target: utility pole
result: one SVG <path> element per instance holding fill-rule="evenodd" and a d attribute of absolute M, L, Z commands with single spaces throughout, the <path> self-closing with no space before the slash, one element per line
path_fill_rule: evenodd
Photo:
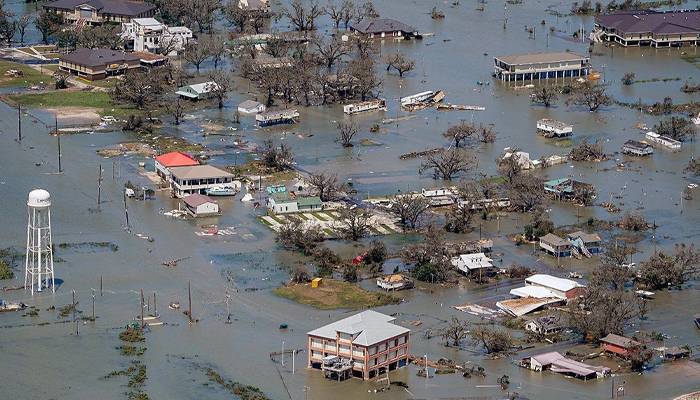
<path fill-rule="evenodd" d="M 144 300 L 143 289 L 141 289 L 141 299 L 140 303 L 141 307 L 140 306 L 141 323 L 141 327 L 143 330 L 144 326 Z"/>
<path fill-rule="evenodd" d="M 103 294 L 103 277 L 101 274 L 100 279 L 100 295 L 102 298 Z"/>
<path fill-rule="evenodd" d="M 154 313 L 153 315 L 157 317 L 158 316 L 157 312 L 156 297 L 156 293 L 154 290 L 153 297 Z"/>
<path fill-rule="evenodd" d="M 189 322 L 192 323 L 193 321 L 192 309 L 191 290 L 191 281 L 188 280 L 188 294 L 189 310 L 188 314 L 189 318 Z"/>
<path fill-rule="evenodd" d="M 55 128 L 57 139 L 58 160 L 58 174 L 62 173 L 62 160 L 61 147 L 61 143 L 60 139 L 61 137 L 60 133 L 58 129 L 57 117 L 55 114 Z"/>
<path fill-rule="evenodd" d="M 292 373 L 294 376 L 295 370 L 295 360 L 296 350 L 293 350 L 292 353 Z"/>
<path fill-rule="evenodd" d="M 75 293 L 75 289 L 73 289 L 72 292 L 72 316 L 74 322 L 76 319 L 76 310 Z"/>
<path fill-rule="evenodd" d="M 95 291 L 96 290 L 92 289 L 92 319 L 93 323 L 94 323 L 96 319 L 95 312 Z"/>
<path fill-rule="evenodd" d="M 282 356 L 281 363 L 282 367 L 284 367 L 285 353 L 285 342 L 283 339 L 282 343 L 282 347 L 281 358 Z"/>
<path fill-rule="evenodd" d="M 231 298 L 231 296 L 227 294 L 225 302 L 226 302 L 227 317 L 226 324 L 231 324 L 231 315 L 229 305 Z"/>
<path fill-rule="evenodd" d="M 21 142 L 22 138 L 22 133 L 21 114 L 21 104 L 18 104 L 18 141 Z"/>
<path fill-rule="evenodd" d="M 123 194 L 124 209 L 125 215 L 126 225 L 127 231 L 129 228 L 129 219 L 127 203 L 126 191 L 124 189 Z"/>
<path fill-rule="evenodd" d="M 97 209 L 100 210 L 101 196 L 101 191 L 102 175 L 102 171 L 101 164 L 99 164 L 98 179 L 98 190 L 97 205 Z"/>

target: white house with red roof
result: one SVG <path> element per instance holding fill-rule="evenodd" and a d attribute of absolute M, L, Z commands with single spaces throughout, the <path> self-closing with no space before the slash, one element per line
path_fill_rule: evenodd
<path fill-rule="evenodd" d="M 162 179 L 167 181 L 170 176 L 169 168 L 178 167 L 199 165 L 199 162 L 188 154 L 181 152 L 169 152 L 155 157 L 154 162 L 155 169 L 157 173 Z"/>

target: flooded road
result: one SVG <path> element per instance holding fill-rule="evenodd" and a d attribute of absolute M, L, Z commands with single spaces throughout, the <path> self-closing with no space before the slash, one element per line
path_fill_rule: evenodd
<path fill-rule="evenodd" d="M 119 355 L 118 331 L 138 314 L 140 288 L 148 295 L 157 292 L 159 311 L 166 326 L 154 328 L 147 336 L 143 360 L 149 369 L 145 391 L 154 399 L 231 398 L 207 381 L 201 367 L 211 366 L 230 379 L 257 386 L 274 399 L 377 399 L 504 397 L 495 380 L 507 373 L 511 390 L 533 399 L 598 399 L 610 396 L 611 379 L 585 382 L 549 373 L 535 373 L 513 365 L 536 348 L 501 360 L 485 360 L 482 354 L 443 347 L 439 338 L 425 339 L 424 332 L 455 315 L 476 322 L 477 318 L 450 308 L 468 302 L 494 302 L 518 282 L 501 282 L 497 287 L 421 287 L 406 294 L 404 303 L 378 308 L 381 313 L 398 313 L 399 323 L 419 319 L 424 323 L 412 332 L 410 352 L 485 366 L 487 377 L 466 379 L 458 375 L 439 375 L 429 379 L 418 377 L 414 366 L 391 372 L 391 380 L 407 382 L 408 390 L 397 387 L 382 393 L 369 392 L 380 385 L 354 380 L 338 383 L 325 380 L 318 371 L 305 369 L 306 353 L 297 354 L 294 375 L 289 357 L 283 366 L 269 360 L 270 352 L 305 347 L 307 331 L 350 314 L 346 311 L 320 311 L 273 296 L 270 289 L 289 278 L 285 268 L 300 259 L 277 248 L 272 233 L 255 220 L 253 207 L 233 199 L 222 201 L 223 216 L 195 221 L 175 220 L 158 213 L 176 208 L 178 203 L 160 191 L 154 201 L 128 201 L 131 233 L 126 230 L 121 191 L 126 180 L 145 185 L 149 183 L 139 172 L 139 156 L 103 160 L 94 150 L 134 138 L 123 132 L 62 136 L 64 174 L 57 172 L 56 138 L 46 134 L 53 117 L 34 111 L 23 117 L 24 141 L 16 143 L 16 111 L 0 102 L 0 244 L 24 251 L 26 226 L 26 194 L 38 186 L 53 194 L 52 221 L 55 243 L 109 242 L 118 245 L 117 252 L 96 247 L 85 250 L 57 249 L 56 277 L 62 281 L 54 296 L 46 293 L 31 298 L 23 291 L 0 292 L 8 301 L 23 301 L 40 309 L 38 317 L 22 317 L 20 313 L 0 314 L 0 399 L 79 398 L 124 399 L 125 380 L 102 378 L 112 371 L 126 368 L 127 360 Z M 360 194 L 382 195 L 436 185 L 429 176 L 418 176 L 419 160 L 399 161 L 399 154 L 445 145 L 441 132 L 462 119 L 496 125 L 497 141 L 478 148 L 480 171 L 495 174 L 495 159 L 505 146 L 518 147 L 534 156 L 569 153 L 535 134 L 535 121 L 546 116 L 575 124 L 575 140 L 603 140 L 607 153 L 618 152 L 622 143 L 645 133 L 633 127 L 639 122 L 651 126 L 660 119 L 614 105 L 595 113 L 559 103 L 550 109 L 531 106 L 526 91 L 512 89 L 490 78 L 493 56 L 538 51 L 587 51 L 587 45 L 547 35 L 550 26 L 571 33 L 582 23 L 590 30 L 591 18 L 555 17 L 542 12 L 551 2 L 535 1 L 506 6 L 507 28 L 503 30 L 504 2 L 487 2 L 484 11 L 476 11 L 477 1 L 465 1 L 457 8 L 443 2 L 404 2 L 384 0 L 374 2 L 381 15 L 402 20 L 434 35 L 419 41 L 381 44 L 383 56 L 399 49 L 416 60 L 417 68 L 403 79 L 382 72 L 383 92 L 389 103 L 388 112 L 360 116 L 361 136 L 382 142 L 382 146 L 342 148 L 335 141 L 334 121 L 344 118 L 341 107 L 301 109 L 301 122 L 294 126 L 262 130 L 254 128 L 251 119 L 244 119 L 237 132 L 253 143 L 270 137 L 293 146 L 300 168 L 336 171 L 343 180 L 351 180 Z M 700 244 L 700 200 L 681 201 L 681 191 L 689 182 L 680 172 L 696 152 L 696 142 L 688 142 L 678 154 L 659 150 L 647 160 L 632 160 L 619 155 L 601 164 L 579 163 L 561 165 L 536 173 L 553 178 L 571 176 L 596 185 L 601 200 L 622 193 L 625 210 L 636 210 L 658 225 L 656 246 L 669 249 L 676 242 Z M 700 69 L 680 58 L 678 49 L 626 49 L 595 46 L 592 65 L 603 74 L 615 99 L 653 103 L 668 95 L 677 103 L 700 100 L 678 89 L 687 79 L 700 80 Z M 700 309 L 700 286 L 693 284 L 684 290 L 659 293 L 641 329 L 669 334 L 668 344 L 700 344 L 700 335 L 689 318 Z M 695 362 L 682 361 L 658 367 L 642 375 L 623 376 L 627 398 L 650 399 L 668 398 L 700 388 L 700 368 Z M 501 221 L 483 223 L 483 236 L 494 237 L 500 265 L 524 264 L 545 272 L 590 271 L 594 263 L 566 259 L 559 268 L 551 259 L 538 259 L 529 248 L 514 247 L 505 235 L 521 231 L 525 221 L 514 214 Z M 398 109 L 398 97 L 430 89 L 446 89 L 448 103 L 486 106 L 482 112 L 424 110 L 414 113 L 417 118 L 383 126 L 380 133 L 369 133 L 369 127 L 382 119 L 408 114 Z M 219 149 L 232 144 L 233 139 L 201 135 L 201 124 L 210 120 L 232 127 L 234 105 L 247 98 L 247 82 L 241 82 L 223 111 L 209 110 L 189 116 L 185 124 L 164 131 Z M 98 288 L 102 276 L 105 291 L 95 299 L 97 322 L 81 324 L 79 334 L 47 307 L 69 305 L 74 288 L 84 315 L 91 313 L 91 288 Z M 186 309 L 188 281 L 192 284 L 193 316 L 201 321 L 191 327 L 182 312 L 167 309 L 167 303 L 178 300 Z M 553 203 L 551 214 L 557 226 L 577 222 L 575 207 Z M 235 227 L 235 235 L 206 238 L 194 234 L 208 223 Z M 679 77 L 679 81 L 621 86 L 620 76 L 633 70 L 639 79 Z M 598 207 L 580 211 L 579 220 L 619 218 Z M 255 155 L 229 153 L 210 160 L 216 166 L 240 162 Z M 649 238 L 639 243 L 635 262 L 645 258 L 654 250 Z M 98 166 L 104 168 L 100 209 L 96 210 Z M 429 11 L 435 4 L 448 14 L 443 21 L 431 21 Z M 231 297 L 232 324 L 225 324 L 227 294 Z M 171 269 L 161 266 L 162 261 L 190 257 Z M 9 286 L 21 283 L 22 271 L 16 270 L 18 278 L 1 284 Z M 337 244 L 347 255 L 356 252 L 349 244 Z M 535 39 L 529 39 L 525 26 L 535 26 Z M 134 236 L 134 232 L 154 237 L 153 243 Z M 290 331 L 279 331 L 280 323 L 289 323 Z M 626 163 L 626 170 L 615 171 L 616 163 Z M 401 238 L 389 238 L 390 245 L 398 246 Z M 690 54 L 698 54 L 698 48 L 684 48 Z"/>

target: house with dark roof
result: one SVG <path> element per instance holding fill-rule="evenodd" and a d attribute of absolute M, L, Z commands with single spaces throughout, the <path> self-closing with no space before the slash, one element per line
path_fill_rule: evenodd
<path fill-rule="evenodd" d="M 44 10 L 61 15 L 66 22 L 91 25 L 98 25 L 108 22 L 118 23 L 129 22 L 135 18 L 145 18 L 154 16 L 156 12 L 156 6 L 150 3 L 128 0 L 56 0 L 43 5 Z"/>
<path fill-rule="evenodd" d="M 629 357 L 630 353 L 641 346 L 642 344 L 632 339 L 622 336 L 614 334 L 608 334 L 607 336 L 600 339 L 600 342 L 604 351 L 617 355 L 625 359 Z"/>
<path fill-rule="evenodd" d="M 421 38 L 416 28 L 396 20 L 388 18 L 377 18 L 375 19 L 366 19 L 358 23 L 354 23 L 350 25 L 351 32 L 370 38 L 413 38 L 411 37 Z"/>
<path fill-rule="evenodd" d="M 121 51 L 108 49 L 93 49 L 81 48 L 62 56 L 59 60 L 59 69 L 92 81 L 104 79 L 111 76 L 115 76 L 123 74 L 130 70 L 140 68 L 141 66 L 141 61 L 139 56 Z"/>
<path fill-rule="evenodd" d="M 627 140 L 622 146 L 622 151 L 624 154 L 636 156 L 644 156 L 653 154 L 653 148 L 649 143 L 633 140 Z"/>
<path fill-rule="evenodd" d="M 664 47 L 697 46 L 700 42 L 700 10 L 677 10 L 661 12 L 646 10 L 644 11 L 629 11 L 597 16 L 595 20 L 595 34 L 603 41 L 615 42 L 623 46 L 643 46 Z"/>

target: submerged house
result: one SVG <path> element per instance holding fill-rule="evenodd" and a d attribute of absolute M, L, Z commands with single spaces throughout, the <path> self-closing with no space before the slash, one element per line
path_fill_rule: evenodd
<path fill-rule="evenodd" d="M 599 366 L 594 366 L 570 359 L 557 352 L 549 352 L 536 355 L 526 358 L 521 361 L 520 365 L 535 371 L 541 372 L 547 369 L 555 372 L 585 380 L 595 378 L 600 378 L 609 375 L 611 372 L 610 368 Z"/>
<path fill-rule="evenodd" d="M 653 147 L 647 143 L 634 140 L 627 140 L 622 146 L 622 153 L 635 156 L 644 156 L 653 154 Z"/>
<path fill-rule="evenodd" d="M 650 131 L 646 133 L 645 137 L 648 142 L 653 143 L 659 144 L 671 150 L 676 151 L 681 150 L 682 142 L 663 135 L 658 134 Z"/>
<path fill-rule="evenodd" d="M 414 282 L 407 277 L 401 274 L 393 274 L 378 278 L 377 279 L 377 286 L 385 290 L 398 290 L 409 289 L 414 287 Z"/>
<path fill-rule="evenodd" d="M 509 82 L 527 81 L 544 79 L 575 78 L 587 76 L 591 69 L 590 58 L 569 52 L 561 52 L 557 53 L 543 53 L 503 56 L 494 57 L 494 71 L 493 75 L 498 79 Z"/>
<path fill-rule="evenodd" d="M 348 104 L 343 107 L 344 113 L 350 115 L 365 112 L 373 111 L 377 111 L 382 110 L 386 112 L 387 108 L 385 99 L 375 99 L 371 100 L 357 103 Z"/>
<path fill-rule="evenodd" d="M 623 336 L 613 334 L 609 334 L 605 337 L 600 339 L 601 346 L 605 352 L 612 353 L 622 358 L 626 359 L 630 356 L 630 352 L 633 351 L 642 345 L 641 343 Z"/>
<path fill-rule="evenodd" d="M 296 109 L 285 109 L 287 110 L 272 111 L 268 111 L 256 114 L 255 118 L 258 126 L 263 127 L 280 124 L 291 124 L 296 122 L 300 115 Z"/>
<path fill-rule="evenodd" d="M 700 10 L 673 10 L 660 12 L 649 10 L 642 11 L 626 11 L 596 16 L 595 21 L 596 34 L 604 41 L 614 42 L 624 46 L 680 47 L 685 46 L 698 46 L 700 42 Z"/>
<path fill-rule="evenodd" d="M 213 91 L 217 89 L 218 85 L 214 81 L 206 82 L 195 84 L 180 87 L 176 94 L 183 98 L 194 100 L 201 100 L 211 98 L 213 95 Z"/>
<path fill-rule="evenodd" d="M 525 330 L 542 335 L 547 336 L 555 334 L 559 332 L 564 328 L 560 320 L 557 316 L 549 315 L 535 318 L 526 322 L 525 326 Z"/>
<path fill-rule="evenodd" d="M 591 254 L 597 254 L 601 252 L 601 248 L 602 240 L 598 234 L 592 233 L 586 233 L 582 231 L 577 231 L 568 235 L 568 239 L 573 247 L 574 247 L 582 254 L 588 257 Z"/>
<path fill-rule="evenodd" d="M 392 370 L 408 365 L 410 330 L 393 323 L 396 318 L 370 310 L 367 310 L 308 332 L 308 356 L 307 365 L 311 368 L 323 370 L 327 377 L 341 379 L 349 377 L 357 377 L 368 380 Z"/>
<path fill-rule="evenodd" d="M 264 104 L 253 100 L 246 100 L 242 102 L 237 106 L 238 112 L 246 114 L 255 114 L 259 113 L 264 112 L 266 108 Z"/>
<path fill-rule="evenodd" d="M 573 125 L 569 124 L 559 121 L 551 119 L 544 118 L 537 121 L 536 128 L 537 126 L 537 131 L 545 137 L 550 138 L 555 138 L 570 137 L 573 133 Z"/>
<path fill-rule="evenodd" d="M 482 253 L 463 254 L 452 260 L 452 264 L 457 267 L 457 269 L 463 273 L 468 275 L 476 272 L 481 273 L 494 269 L 493 260 L 481 252 Z"/>
<path fill-rule="evenodd" d="M 308 212 L 321 211 L 323 207 L 323 203 L 319 196 L 311 196 L 305 197 L 297 196 L 292 193 L 284 191 L 270 193 L 267 202 L 267 207 L 269 211 L 275 214 L 283 214 L 301 212 Z"/>
<path fill-rule="evenodd" d="M 216 215 L 220 214 L 218 202 L 205 195 L 197 194 L 192 194 L 185 197 L 183 200 L 186 209 L 189 214 L 195 217 Z"/>
<path fill-rule="evenodd" d="M 545 193 L 549 194 L 559 200 L 572 200 L 576 197 L 578 193 L 585 193 L 583 192 L 595 193 L 595 187 L 590 184 L 569 178 L 559 178 L 544 182 L 543 186 Z"/>
<path fill-rule="evenodd" d="M 525 279 L 525 286 L 513 289 L 508 293 L 517 298 L 500 301 L 496 303 L 497 307 L 509 314 L 518 317 L 537 310 L 549 305 L 556 305 L 564 304 L 570 299 L 582 294 L 585 287 L 575 281 L 544 274 L 535 274 Z"/>
<path fill-rule="evenodd" d="M 547 253 L 556 257 L 570 257 L 572 254 L 572 247 L 571 242 L 558 236 L 551 233 L 546 234 L 546 235 L 539 238 L 539 247 Z"/>
<path fill-rule="evenodd" d="M 350 29 L 353 33 L 370 38 L 397 38 L 401 39 L 406 38 L 421 38 L 416 28 L 396 20 L 388 18 L 377 18 L 375 19 L 365 19 L 358 23 L 354 23 L 350 25 Z"/>

